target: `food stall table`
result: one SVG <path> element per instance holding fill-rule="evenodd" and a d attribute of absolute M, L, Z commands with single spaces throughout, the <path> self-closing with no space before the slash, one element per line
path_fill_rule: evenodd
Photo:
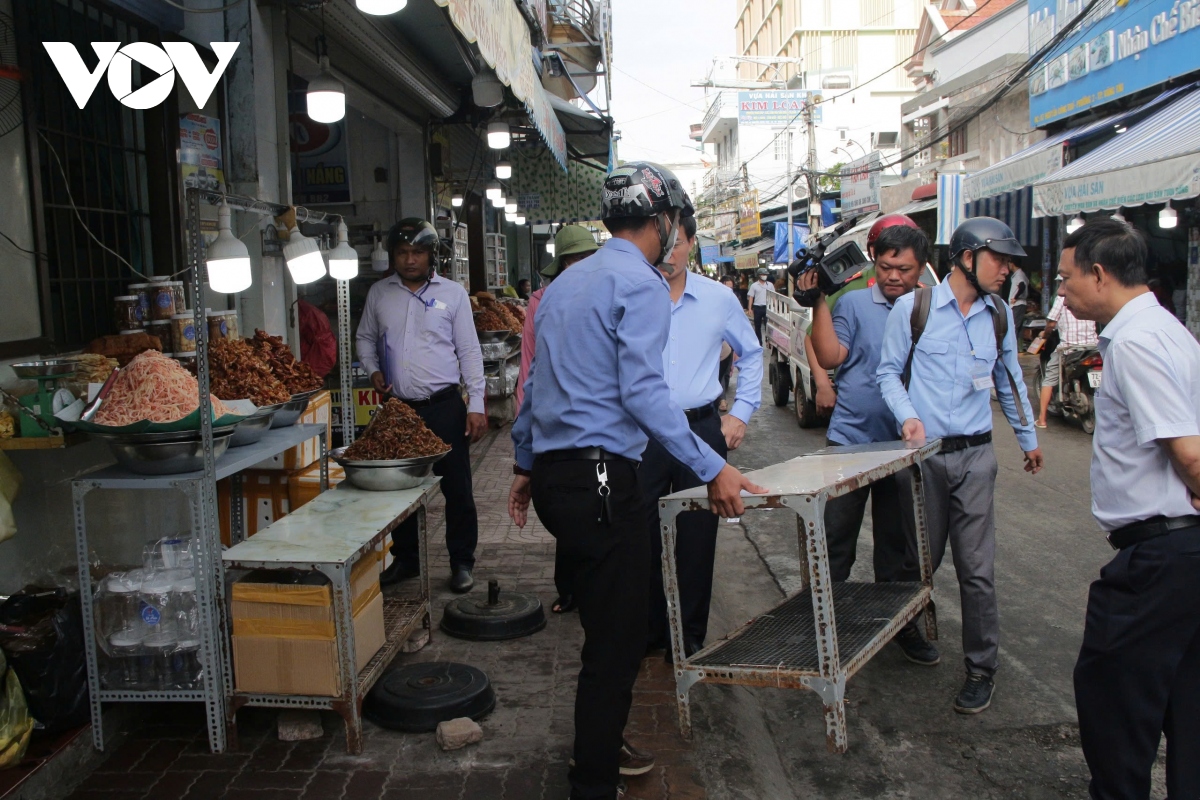
<path fill-rule="evenodd" d="M 226 745 L 223 703 L 230 678 L 228 652 L 217 633 L 223 626 L 221 618 L 219 559 L 215 557 L 214 544 L 220 540 L 215 532 L 205 530 L 204 497 L 209 484 L 204 471 L 156 476 L 137 474 L 115 465 L 91 472 L 72 481 L 75 531 L 94 747 L 103 751 L 102 702 L 148 702 L 203 701 L 206 705 L 210 745 L 214 753 L 224 751 Z M 103 689 L 97 650 L 95 597 L 91 577 L 85 501 L 89 492 L 99 489 L 152 490 L 178 490 L 186 496 L 191 520 L 190 536 L 198 545 L 196 576 L 200 642 L 200 660 L 205 677 L 200 688 L 163 690 Z M 296 425 L 269 431 L 257 443 L 229 449 L 214 462 L 216 479 L 236 477 L 241 471 L 315 437 L 319 437 L 322 468 L 322 486 L 327 486 L 326 425 Z M 241 531 L 242 521 L 240 495 L 233 504 L 232 530 Z"/>
<path fill-rule="evenodd" d="M 663 552 L 663 566 L 682 736 L 691 739 L 688 691 L 696 682 L 811 689 L 821 697 L 824 706 L 828 749 L 845 753 L 847 741 L 844 701 L 845 683 L 907 623 L 924 610 L 928 638 L 938 638 L 932 601 L 932 567 L 919 469 L 910 470 L 917 550 L 921 579 L 918 583 L 831 582 L 824 526 L 825 502 L 920 463 L 940 450 L 939 440 L 912 450 L 900 442 L 826 449 L 750 473 L 746 477 L 769 490 L 765 495 L 742 495 L 746 508 L 790 509 L 796 513 L 802 583 L 798 593 L 689 657 L 685 657 L 675 554 L 677 517 L 680 512 L 710 509 L 705 486 L 680 492 L 659 499 Z"/>
<path fill-rule="evenodd" d="M 335 696 L 306 696 L 241 692 L 231 689 L 228 704 L 229 725 L 232 733 L 236 712 L 242 705 L 334 710 L 345 719 L 348 751 L 356 754 L 362 750 L 361 705 L 365 696 L 404 643 L 421 626 L 430 627 L 430 597 L 426 521 L 426 508 L 441 479 L 431 477 L 414 489 L 395 491 L 367 491 L 342 483 L 334 490 L 328 491 L 223 554 L 225 570 L 283 569 L 316 570 L 327 576 L 332 584 L 334 625 L 339 667 L 339 694 Z M 377 547 L 396 528 L 413 514 L 417 514 L 421 579 L 418 594 L 384 594 L 386 643 L 359 672 L 355 668 L 355 648 L 350 577 L 354 563 Z"/>

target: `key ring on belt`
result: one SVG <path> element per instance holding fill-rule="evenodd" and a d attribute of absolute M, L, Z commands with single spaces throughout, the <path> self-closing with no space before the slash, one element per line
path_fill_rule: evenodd
<path fill-rule="evenodd" d="M 611 492 L 608 482 L 606 463 L 602 461 L 597 463 L 596 468 L 596 473 L 599 484 L 598 492 L 602 498 L 606 498 Z"/>

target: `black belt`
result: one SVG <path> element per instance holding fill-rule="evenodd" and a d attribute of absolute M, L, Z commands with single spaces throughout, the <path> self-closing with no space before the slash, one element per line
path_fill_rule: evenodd
<path fill-rule="evenodd" d="M 969 436 L 946 436 L 941 438 L 941 448 L 940 452 L 944 454 L 951 453 L 986 444 L 991 443 L 992 439 L 992 432 L 988 432 Z"/>
<path fill-rule="evenodd" d="M 534 460 L 540 460 L 546 463 L 551 463 L 567 461 L 621 461 L 637 465 L 637 461 L 608 451 L 598 447 L 574 448 L 550 451 L 536 455 Z"/>
<path fill-rule="evenodd" d="M 689 422 L 697 422 L 719 413 L 717 408 L 716 401 L 715 401 L 702 406 L 685 410 L 685 414 Z"/>
<path fill-rule="evenodd" d="M 416 408 L 427 407 L 450 399 L 456 396 L 462 397 L 458 386 L 451 386 L 436 392 L 425 399 L 415 400 L 397 397 L 403 402 L 411 407 Z"/>
<path fill-rule="evenodd" d="M 1114 530 L 1107 534 L 1107 538 L 1111 546 L 1117 551 L 1145 541 L 1165 535 L 1173 531 L 1200 526 L 1200 515 L 1187 515 L 1178 517 L 1167 517 L 1161 516 L 1130 524 Z"/>

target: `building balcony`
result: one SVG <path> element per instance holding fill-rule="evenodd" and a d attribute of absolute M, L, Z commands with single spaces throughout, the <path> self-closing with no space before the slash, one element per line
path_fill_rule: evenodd
<path fill-rule="evenodd" d="M 704 143 L 714 143 L 734 129 L 738 120 L 737 93 L 726 91 L 716 94 L 707 111 L 702 124 L 700 141 Z"/>
<path fill-rule="evenodd" d="M 569 78 L 560 69 L 548 71 L 543 77 L 543 87 L 563 99 L 570 100 L 590 92 L 597 85 L 598 67 L 603 62 L 608 21 L 607 0 L 549 0 L 548 9 L 545 51 L 559 54 Z"/>

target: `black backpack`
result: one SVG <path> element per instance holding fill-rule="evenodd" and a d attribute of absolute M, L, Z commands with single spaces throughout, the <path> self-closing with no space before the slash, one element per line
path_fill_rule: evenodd
<path fill-rule="evenodd" d="M 933 287 L 919 287 L 914 292 L 914 301 L 910 319 L 912 341 L 902 377 L 904 386 L 907 390 L 911 377 L 911 370 L 916 346 L 924 331 L 931 307 Z M 1003 343 L 1008 331 L 1008 316 L 1006 312 L 1006 303 L 999 295 L 991 294 L 993 304 L 988 307 L 993 320 L 996 339 L 998 361 L 1003 355 Z M 1021 402 L 1016 380 L 1005 364 L 1004 366 L 1022 427 L 1029 424 Z"/>

